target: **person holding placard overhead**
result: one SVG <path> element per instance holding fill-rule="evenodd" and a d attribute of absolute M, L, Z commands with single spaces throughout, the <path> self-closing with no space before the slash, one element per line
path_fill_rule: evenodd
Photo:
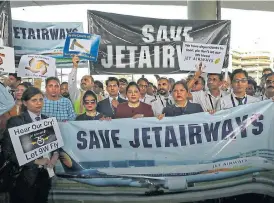
<path fill-rule="evenodd" d="M 4 133 L 2 148 L 5 159 L 9 161 L 9 164 L 12 164 L 14 169 L 14 174 L 19 174 L 15 181 L 14 187 L 10 191 L 11 203 L 48 203 L 48 196 L 51 186 L 51 180 L 47 171 L 47 167 L 52 168 L 56 164 L 57 156 L 59 154 L 54 154 L 50 161 L 48 158 L 40 158 L 30 162 L 20 167 L 16 157 L 8 129 Z M 40 113 L 44 103 L 44 98 L 42 92 L 38 89 L 34 87 L 30 87 L 23 93 L 22 98 L 23 103 L 27 109 L 21 115 L 13 117 L 7 121 L 7 129 L 10 128 L 34 122 L 48 118 L 44 115 Z"/>

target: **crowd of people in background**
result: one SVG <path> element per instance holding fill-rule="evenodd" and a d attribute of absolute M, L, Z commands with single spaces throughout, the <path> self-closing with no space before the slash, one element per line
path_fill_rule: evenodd
<path fill-rule="evenodd" d="M 253 78 L 249 77 L 247 72 L 242 69 L 235 70 L 231 73 L 211 73 L 203 77 L 201 67 L 192 75 L 177 81 L 171 78 L 155 76 L 157 80 L 157 84 L 155 85 L 144 77 L 142 77 L 135 82 L 122 78 L 110 77 L 103 83 L 94 79 L 92 75 L 86 75 L 81 78 L 80 88 L 77 87 L 77 74 L 79 57 L 72 57 L 73 67 L 68 79 L 68 81 L 61 83 L 57 77 L 50 77 L 45 80 L 45 93 L 27 82 L 22 82 L 22 79 L 15 74 L 10 74 L 7 80 L 0 84 L 0 101 L 1 129 L 6 129 L 1 131 L 1 145 L 4 158 L 13 163 L 20 174 L 16 181 L 16 187 L 10 190 L 11 198 L 11 202 L 30 203 L 46 202 L 51 185 L 46 171 L 46 167 L 54 167 L 59 155 L 53 155 L 50 159 L 46 158 L 38 159 L 19 168 L 12 145 L 9 133 L 7 129 L 16 126 L 41 120 L 50 117 L 55 117 L 59 122 L 93 120 L 102 120 L 102 122 L 107 122 L 113 119 L 128 118 L 138 119 L 145 117 L 155 117 L 160 120 L 166 117 L 171 117 L 202 112 L 208 112 L 212 115 L 217 111 L 274 98 L 274 74 L 271 68 L 263 70 L 260 86 L 257 84 Z"/>

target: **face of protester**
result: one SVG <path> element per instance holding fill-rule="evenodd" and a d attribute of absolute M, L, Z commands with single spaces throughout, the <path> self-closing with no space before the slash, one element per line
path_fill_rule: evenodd
<path fill-rule="evenodd" d="M 60 93 L 60 84 L 55 80 L 50 80 L 46 86 L 46 94 L 51 97 L 54 98 L 55 98 L 59 97 Z"/>
<path fill-rule="evenodd" d="M 172 92 L 173 93 L 173 97 L 175 101 L 175 102 L 179 102 L 186 101 L 188 93 L 187 91 L 182 84 L 179 84 L 175 85 L 175 86 Z"/>
<path fill-rule="evenodd" d="M 94 85 L 94 81 L 92 79 L 89 75 L 86 75 L 82 77 L 81 82 L 81 89 L 83 89 L 85 91 L 89 90 L 93 90 Z"/>
<path fill-rule="evenodd" d="M 248 88 L 246 90 L 246 94 L 252 96 L 254 96 L 255 92 L 255 88 L 253 84 L 248 84 Z"/>
<path fill-rule="evenodd" d="M 232 85 L 233 91 L 236 95 L 237 94 L 245 93 L 248 86 L 248 80 L 244 73 L 239 73 L 235 75 L 232 81 Z"/>
<path fill-rule="evenodd" d="M 43 109 L 44 99 L 42 94 L 36 94 L 27 101 L 23 101 L 23 103 L 29 111 L 34 113 L 38 115 L 39 114 L 40 114 L 42 107 Z"/>
<path fill-rule="evenodd" d="M 208 75 L 207 81 L 207 85 L 210 90 L 215 90 L 220 88 L 222 84 L 222 82 L 219 78 L 218 75 Z"/>
<path fill-rule="evenodd" d="M 62 84 L 60 88 L 60 91 L 61 95 L 67 98 L 69 97 L 68 84 Z"/>
<path fill-rule="evenodd" d="M 109 81 L 107 85 L 107 88 L 106 88 L 109 94 L 109 96 L 113 97 L 117 97 L 118 95 L 119 87 L 116 81 Z"/>
<path fill-rule="evenodd" d="M 127 93 L 126 94 L 129 102 L 132 103 L 138 103 L 141 95 L 140 96 L 140 92 L 139 89 L 135 86 L 130 86 L 128 89 Z"/>
<path fill-rule="evenodd" d="M 16 89 L 15 96 L 16 100 L 21 100 L 23 94 L 26 89 L 23 85 L 19 85 L 19 87 L 18 85 Z"/>
<path fill-rule="evenodd" d="M 194 92 L 203 90 L 204 89 L 204 85 L 202 80 L 203 79 L 199 78 L 198 79 L 194 84 L 191 90 L 192 91 Z"/>
<path fill-rule="evenodd" d="M 127 83 L 121 82 L 119 82 L 119 92 L 123 94 L 127 92 L 126 91 Z"/>
<path fill-rule="evenodd" d="M 151 85 L 148 85 L 147 92 L 148 95 L 153 96 L 154 94 L 154 89 L 153 85 L 149 84 Z"/>
<path fill-rule="evenodd" d="M 96 109 L 97 105 L 96 100 L 93 96 L 89 95 L 84 99 L 83 103 L 84 101 L 84 106 L 87 111 L 92 111 Z"/>
<path fill-rule="evenodd" d="M 21 81 L 17 81 L 15 77 L 11 75 L 9 75 L 9 87 L 13 89 L 17 87 L 17 86 L 20 82 Z"/>
<path fill-rule="evenodd" d="M 97 85 L 95 82 L 94 87 L 93 89 L 96 94 L 100 94 L 102 92 L 102 88 L 99 87 L 98 84 Z"/>
<path fill-rule="evenodd" d="M 163 96 L 168 94 L 170 87 L 170 86 L 168 81 L 164 79 L 162 79 L 158 81 L 158 93 Z"/>
<path fill-rule="evenodd" d="M 274 93 L 274 75 L 267 77 L 265 85 L 266 89 L 266 92 L 270 93 Z"/>
<path fill-rule="evenodd" d="M 265 72 L 264 70 L 263 75 L 267 75 L 271 73 L 273 73 L 269 70 L 266 71 Z"/>
<path fill-rule="evenodd" d="M 147 89 L 148 85 L 145 81 L 141 80 L 140 80 L 138 84 L 138 85 L 140 89 L 140 93 L 141 95 L 145 95 L 147 93 Z"/>

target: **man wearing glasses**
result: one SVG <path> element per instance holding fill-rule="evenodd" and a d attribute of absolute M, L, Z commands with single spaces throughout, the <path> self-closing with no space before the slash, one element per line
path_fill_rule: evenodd
<path fill-rule="evenodd" d="M 137 83 L 139 87 L 141 96 L 140 101 L 147 104 L 151 105 L 151 101 L 156 98 L 147 94 L 147 90 L 149 82 L 146 78 L 141 78 L 139 79 L 138 79 Z"/>
<path fill-rule="evenodd" d="M 242 105 L 253 103 L 260 101 L 260 99 L 246 94 L 246 90 L 248 87 L 248 74 L 245 70 L 239 69 L 237 69 L 232 72 L 231 80 L 232 78 L 232 85 L 233 93 L 229 94 L 226 96 L 221 98 L 217 108 L 219 110 L 232 108 L 237 106 Z"/>
<path fill-rule="evenodd" d="M 270 73 L 267 75 L 266 76 L 265 89 L 265 93 L 262 97 L 262 100 L 266 100 L 272 98 L 274 101 L 274 73 L 272 73 L 274 72 Z"/>

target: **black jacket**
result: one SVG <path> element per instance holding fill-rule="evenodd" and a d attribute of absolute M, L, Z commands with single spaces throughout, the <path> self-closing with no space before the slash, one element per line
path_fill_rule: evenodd
<path fill-rule="evenodd" d="M 164 108 L 163 111 L 163 115 L 164 113 L 166 117 L 181 116 L 179 115 L 192 114 L 197 113 L 204 112 L 200 104 L 194 103 L 192 103 L 188 102 L 186 107 L 184 108 L 174 106 L 176 105 L 171 105 Z"/>
<path fill-rule="evenodd" d="M 7 127 L 4 133 L 4 136 L 2 142 L 2 148 L 5 159 L 10 161 L 13 164 L 19 168 L 19 166 L 14 149 L 12 143 L 8 130 L 8 128 L 10 128 L 30 123 L 32 123 L 32 119 L 27 111 L 26 111 L 21 114 L 21 115 L 10 118 L 7 123 Z M 22 166 L 22 170 L 20 174 L 22 174 L 24 178 L 29 185 L 33 185 L 37 177 L 37 175 L 39 171 L 38 165 L 34 164 L 34 160 Z M 44 115 L 41 115 L 41 119 L 45 119 L 48 118 Z"/>
<path fill-rule="evenodd" d="M 114 118 L 116 110 L 117 109 L 112 109 L 109 98 L 107 98 L 103 100 L 99 102 L 98 101 L 97 107 L 97 111 L 104 115 L 105 117 L 109 117 Z M 118 102 L 121 103 L 127 102 L 128 101 L 123 99 L 119 97 L 118 98 Z"/>

